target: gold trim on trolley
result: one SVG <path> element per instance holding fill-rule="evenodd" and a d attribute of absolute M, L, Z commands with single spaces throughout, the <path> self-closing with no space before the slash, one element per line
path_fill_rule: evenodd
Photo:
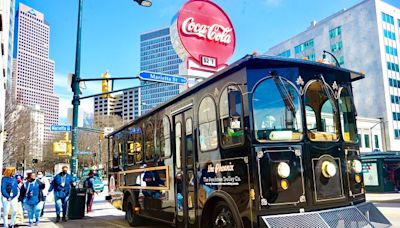
<path fill-rule="evenodd" d="M 142 168 L 125 171 L 118 172 L 118 188 L 121 189 L 136 189 L 141 190 L 139 189 L 146 190 L 168 190 L 171 188 L 170 187 L 169 166 L 157 166 L 159 167 L 154 167 Z M 143 173 L 147 171 L 160 171 L 165 170 L 166 175 L 165 182 L 165 186 L 158 186 L 160 187 L 154 186 L 129 186 L 121 185 L 121 177 L 131 173 Z M 124 184 L 126 184 L 125 182 L 124 180 Z"/>

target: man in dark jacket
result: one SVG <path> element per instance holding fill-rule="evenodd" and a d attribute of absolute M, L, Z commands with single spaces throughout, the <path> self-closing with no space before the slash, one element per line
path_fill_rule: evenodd
<path fill-rule="evenodd" d="M 29 227 L 31 227 L 32 226 L 34 217 L 35 217 L 35 225 L 39 225 L 40 219 L 41 207 L 38 207 L 39 202 L 43 200 L 44 196 L 42 191 L 45 187 L 45 185 L 41 182 L 37 180 L 36 179 L 36 174 L 32 173 L 26 183 L 22 186 L 20 194 L 20 200 L 24 202 L 28 210 Z"/>
<path fill-rule="evenodd" d="M 60 222 L 60 216 L 61 210 L 62 208 L 63 215 L 63 219 L 62 217 L 63 222 L 67 222 L 67 212 L 69 197 L 69 192 L 71 187 L 76 185 L 74 184 L 72 176 L 68 173 L 68 169 L 67 165 L 62 167 L 62 172 L 61 172 L 55 176 L 50 186 L 49 191 L 50 193 L 53 189 L 54 191 L 54 196 L 56 213 L 57 217 L 56 218 L 56 222 Z"/>

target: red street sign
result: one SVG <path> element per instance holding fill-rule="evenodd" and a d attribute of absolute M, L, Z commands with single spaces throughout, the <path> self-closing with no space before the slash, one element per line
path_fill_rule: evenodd
<path fill-rule="evenodd" d="M 174 37 L 179 44 L 177 46 L 183 49 L 185 53 L 179 56 L 184 59 L 191 57 L 199 63 L 204 66 L 216 68 L 225 65 L 229 58 L 233 55 L 236 43 L 235 31 L 231 22 L 227 15 L 219 6 L 212 2 L 207 0 L 190 0 L 180 9 L 177 20 L 174 24 L 179 40 Z"/>

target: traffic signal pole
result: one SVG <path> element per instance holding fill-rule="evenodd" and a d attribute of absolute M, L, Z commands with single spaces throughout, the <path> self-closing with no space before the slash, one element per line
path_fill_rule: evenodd
<path fill-rule="evenodd" d="M 80 74 L 81 46 L 82 14 L 83 0 L 79 0 L 78 7 L 78 14 L 77 37 L 76 47 L 75 66 L 75 73 L 72 80 L 73 98 L 72 102 L 73 108 L 72 132 L 72 150 L 70 166 L 71 174 L 77 174 L 77 165 L 78 143 L 77 141 L 78 137 L 78 114 L 80 102 L 79 96 L 80 90 Z"/>

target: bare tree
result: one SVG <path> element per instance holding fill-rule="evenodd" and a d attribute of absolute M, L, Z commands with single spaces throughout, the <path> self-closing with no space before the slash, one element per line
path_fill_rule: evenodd
<path fill-rule="evenodd" d="M 14 101 L 11 95 L 11 91 L 8 89 L 6 99 L 5 122 L 5 130 L 7 133 L 7 140 L 4 145 L 3 162 L 5 165 L 14 166 L 18 163 L 20 163 L 24 160 L 32 159 L 32 157 L 29 153 L 30 144 L 32 136 L 31 131 L 32 122 L 31 117 L 31 110 L 25 106 L 19 105 Z"/>

